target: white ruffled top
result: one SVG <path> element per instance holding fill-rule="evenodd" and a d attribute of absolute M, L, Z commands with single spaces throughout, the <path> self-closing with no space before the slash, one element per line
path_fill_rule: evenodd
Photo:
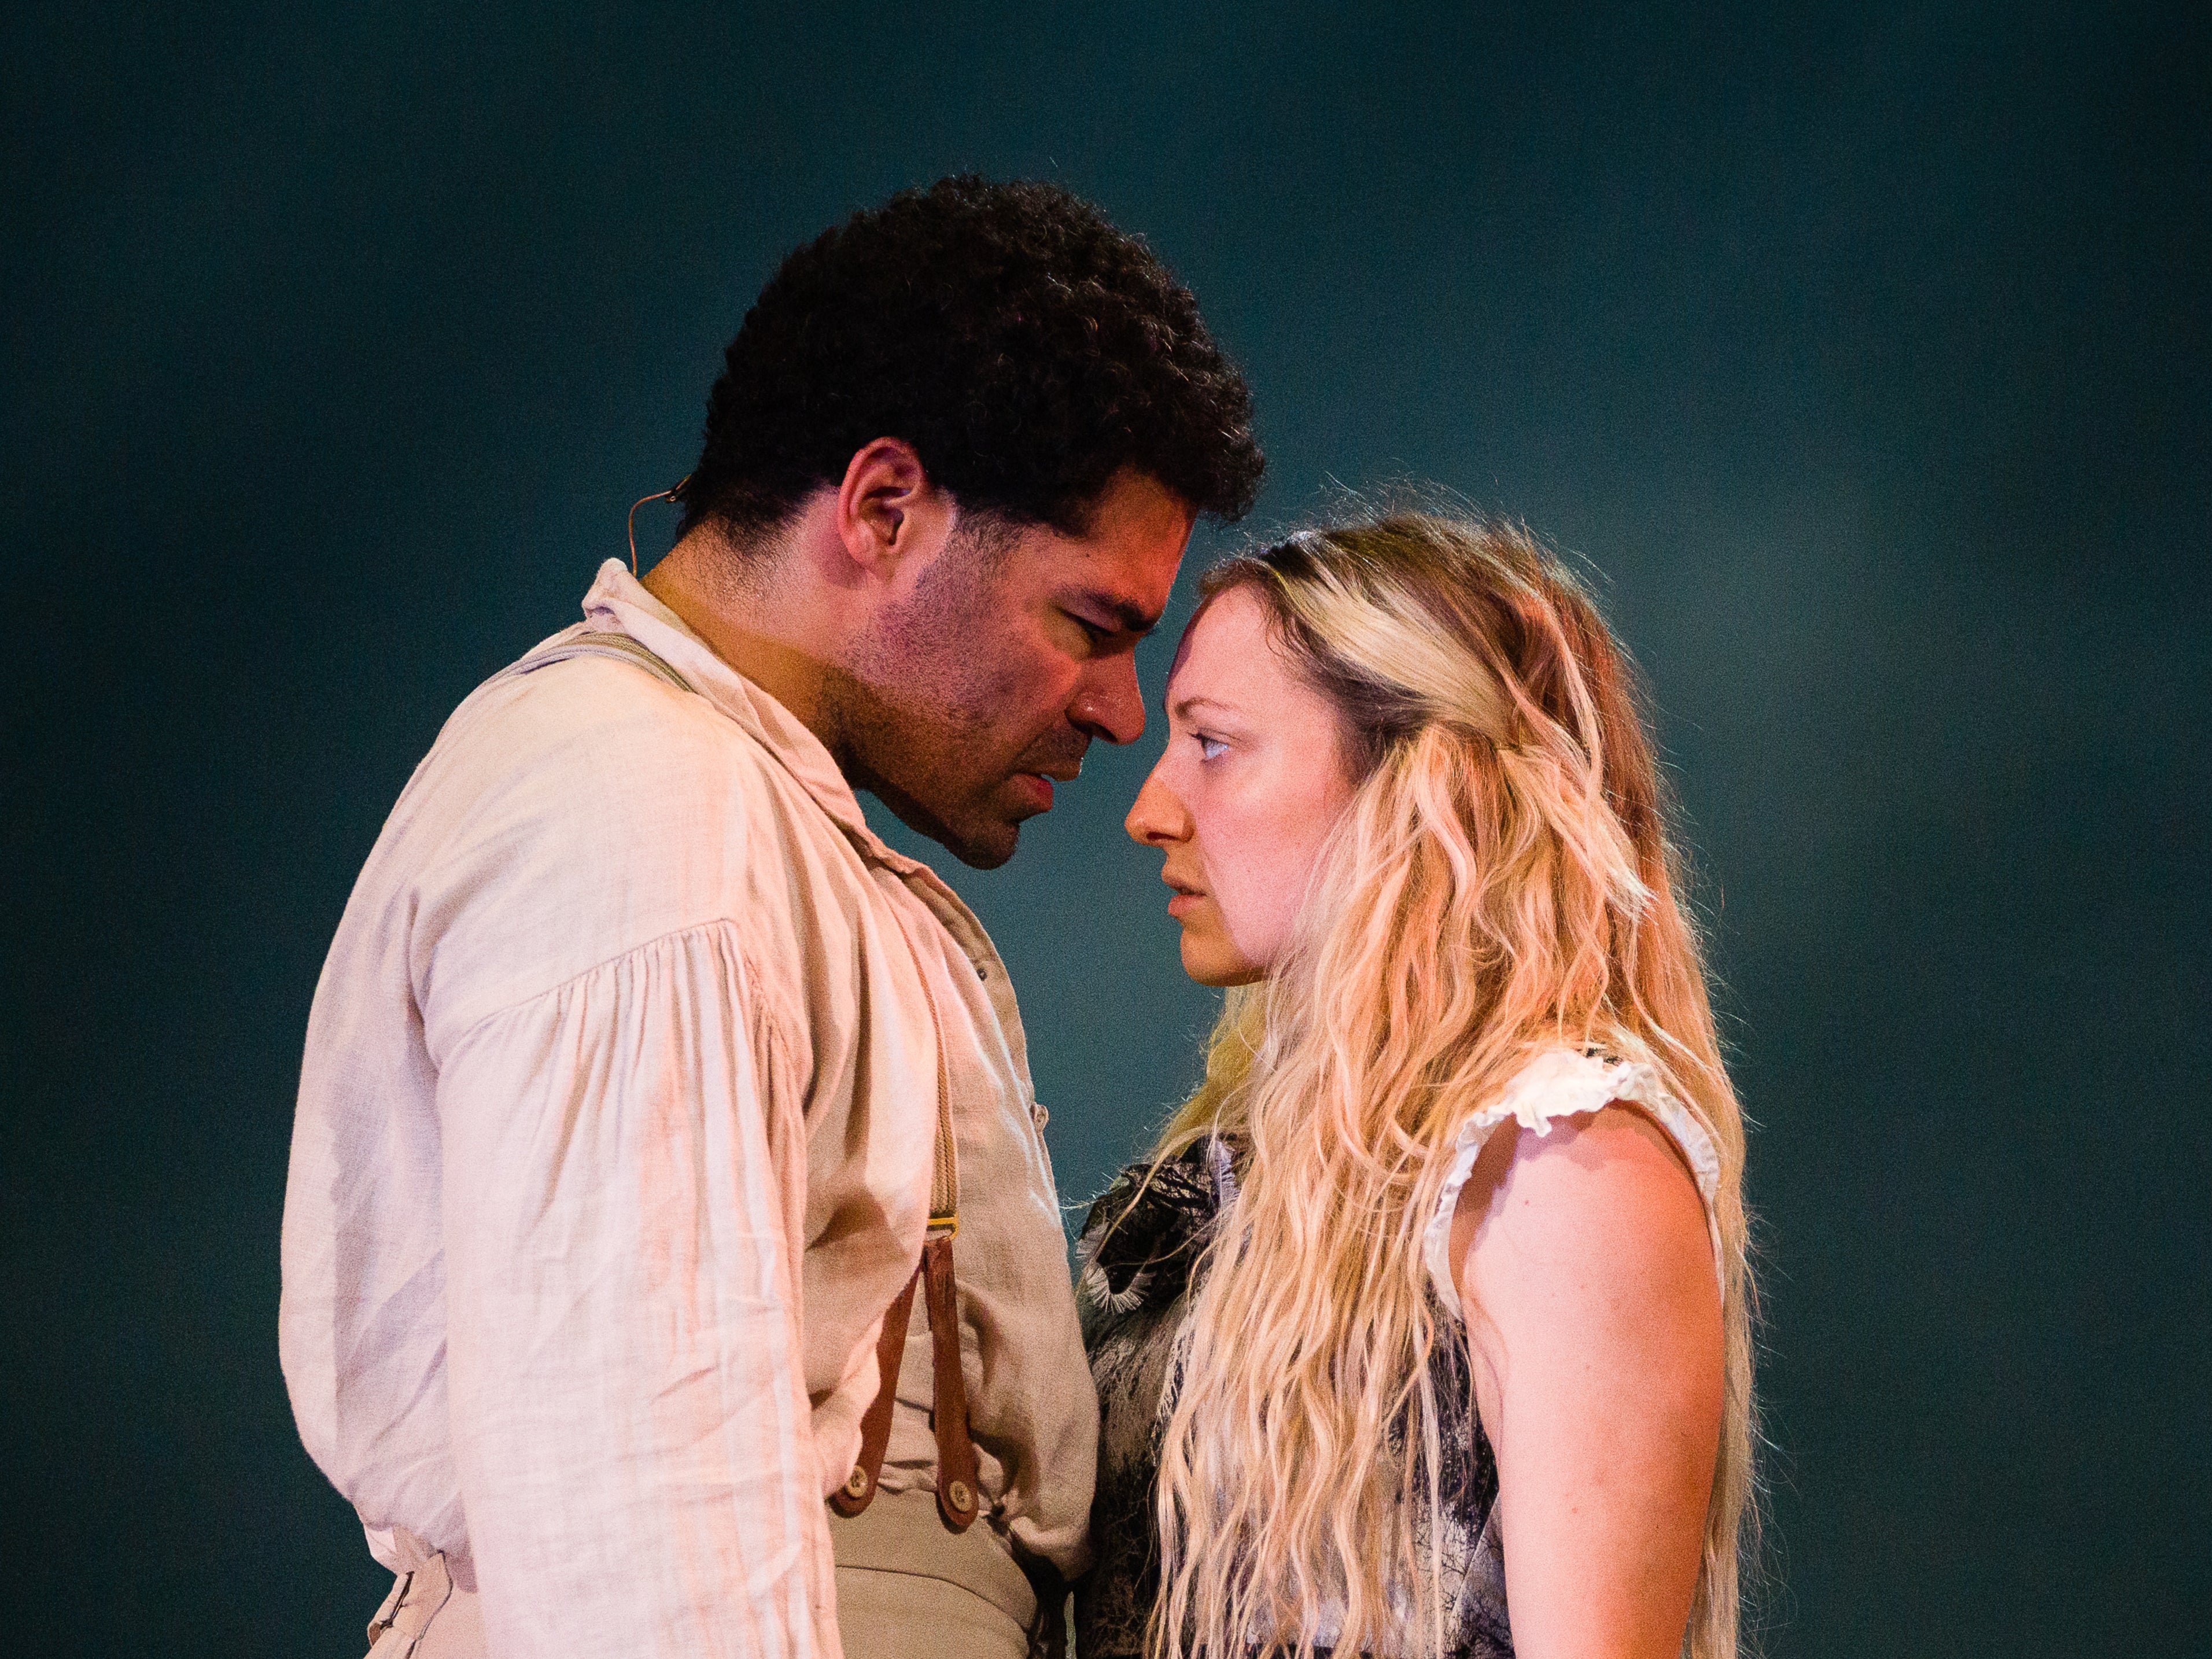
<path fill-rule="evenodd" d="M 1492 1132 L 1510 1119 L 1541 1137 L 1560 1119 L 1592 1114 L 1617 1101 L 1640 1109 L 1662 1127 L 1679 1146 L 1691 1170 L 1705 1211 L 1717 1274 L 1727 1282 L 1716 1208 L 1721 1159 L 1711 1133 L 1691 1110 L 1668 1091 L 1656 1069 L 1643 1061 L 1608 1060 L 1561 1048 L 1540 1053 L 1513 1077 L 1495 1103 L 1470 1114 L 1456 1136 L 1449 1170 L 1423 1240 L 1425 1258 L 1439 1298 L 1455 1318 L 1463 1319 L 1449 1246 L 1456 1203 L 1480 1154 Z"/>

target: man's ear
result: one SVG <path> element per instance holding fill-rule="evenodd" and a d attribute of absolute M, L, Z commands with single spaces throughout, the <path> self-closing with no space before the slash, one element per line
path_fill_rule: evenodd
<path fill-rule="evenodd" d="M 836 501 L 836 523 L 838 537 L 856 575 L 890 583 L 902 568 L 919 558 L 925 565 L 944 544 L 956 517 L 951 498 L 932 483 L 915 450 L 903 440 L 885 437 L 872 441 L 852 456 Z"/>

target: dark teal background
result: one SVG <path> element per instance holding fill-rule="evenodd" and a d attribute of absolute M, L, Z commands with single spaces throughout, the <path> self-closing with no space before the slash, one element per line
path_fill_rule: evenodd
<path fill-rule="evenodd" d="M 2199 5 L 1523 8 L 1030 5 L 982 15 L 926 8 L 698 9 L 17 6 L 0 26 L 6 579 L 4 1321 L 7 1653 L 351 1656 L 383 1586 L 347 1510 L 300 1451 L 275 1360 L 277 1232 L 298 1047 L 321 955 L 380 819 L 447 712 L 480 678 L 568 620 L 633 497 L 685 471 L 720 349 L 781 253 L 854 208 L 957 167 L 1058 179 L 1154 240 L 1251 375 L 1272 470 L 1256 522 L 1293 520 L 1331 488 L 1416 477 L 1518 516 L 1594 567 L 1609 615 L 1649 670 L 1697 854 L 1763 1217 L 1772 1568 L 1765 1641 L 1779 1656 L 2202 1654 L 2208 1583 L 2207 860 L 2212 58 Z M 1180 980 L 1154 866 L 1116 828 L 1155 744 L 1096 758 L 1004 872 L 956 878 L 1000 939 L 1022 989 L 1065 1195 L 1091 1193 L 1187 1084 L 1211 1000 Z"/>

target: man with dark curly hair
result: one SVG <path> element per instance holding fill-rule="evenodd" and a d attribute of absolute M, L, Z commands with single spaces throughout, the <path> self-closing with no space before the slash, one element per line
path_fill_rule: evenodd
<path fill-rule="evenodd" d="M 1194 519 L 1246 512 L 1261 476 L 1246 389 L 1180 286 L 1145 246 L 1056 187 L 956 179 L 894 198 L 792 254 L 748 313 L 714 390 L 678 545 L 642 581 L 611 559 L 584 599 L 586 617 L 479 688 L 449 721 L 398 804 L 346 909 L 311 1016 L 285 1219 L 282 1354 L 302 1436 L 398 1579 L 370 1628 L 376 1655 L 1019 1654 L 1057 1639 L 1063 1579 L 1085 1565 L 1097 1419 L 1065 1269 L 1060 1213 L 1015 998 L 984 929 L 939 878 L 868 831 L 859 789 L 972 866 L 998 866 L 1097 738 L 1127 744 L 1144 727 L 1133 650 L 1162 614 Z"/>

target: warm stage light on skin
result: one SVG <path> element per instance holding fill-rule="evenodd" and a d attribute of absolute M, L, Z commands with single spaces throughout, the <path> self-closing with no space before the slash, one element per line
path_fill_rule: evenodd
<path fill-rule="evenodd" d="M 1224 987 L 1250 983 L 1265 975 L 1285 949 L 1322 845 L 1352 795 L 1341 719 L 1333 703 L 1307 684 L 1273 644 L 1264 607 L 1250 588 L 1239 586 L 1203 605 L 1188 629 L 1167 692 L 1170 735 L 1124 825 L 1132 837 L 1164 853 L 1162 880 L 1175 891 L 1168 912 L 1182 927 L 1181 953 L 1186 973 L 1202 984 Z"/>

